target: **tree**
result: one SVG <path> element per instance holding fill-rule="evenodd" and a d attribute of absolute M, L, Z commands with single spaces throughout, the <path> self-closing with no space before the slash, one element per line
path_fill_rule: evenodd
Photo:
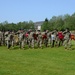
<path fill-rule="evenodd" d="M 34 29 L 34 25 L 33 21 L 30 20 L 29 23 L 29 29 L 35 30 Z"/>
<path fill-rule="evenodd" d="M 75 30 L 75 17 L 72 17 L 72 16 L 64 20 L 64 28 L 69 28 L 71 30 Z"/>
<path fill-rule="evenodd" d="M 62 30 L 63 29 L 64 21 L 60 18 L 55 21 L 54 29 Z"/>
<path fill-rule="evenodd" d="M 58 17 L 54 16 L 49 20 L 52 22 L 54 22 L 57 18 Z"/>
<path fill-rule="evenodd" d="M 46 18 L 41 28 L 42 28 L 42 31 L 47 30 L 49 30 L 49 26 L 48 19 Z"/>

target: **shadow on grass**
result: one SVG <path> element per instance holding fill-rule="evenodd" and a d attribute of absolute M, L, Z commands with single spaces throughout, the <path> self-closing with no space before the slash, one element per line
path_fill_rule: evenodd
<path fill-rule="evenodd" d="M 30 50 L 36 49 L 34 50 L 39 49 L 44 49 L 48 47 L 41 47 L 43 48 L 37 47 L 35 46 L 34 48 L 30 47 L 30 48 L 27 46 L 23 47 L 25 48 L 20 48 L 19 46 L 16 46 L 12 47 L 8 50 L 27 50 L 32 49 Z"/>

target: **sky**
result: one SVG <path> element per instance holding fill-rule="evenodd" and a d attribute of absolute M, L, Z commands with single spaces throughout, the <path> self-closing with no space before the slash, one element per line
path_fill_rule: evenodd
<path fill-rule="evenodd" d="M 13 23 L 11 22 L 16 23 L 25 21 L 29 21 L 32 20 L 34 22 L 40 21 L 44 21 L 45 19 L 46 18 L 50 19 L 54 16 L 56 16 L 68 14 L 72 15 L 75 11 L 75 0 L 0 0 L 0 23 L 6 21 L 10 22 L 8 23 Z"/>

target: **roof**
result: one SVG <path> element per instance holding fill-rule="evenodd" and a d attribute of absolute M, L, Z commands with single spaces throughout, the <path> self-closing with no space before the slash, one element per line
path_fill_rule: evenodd
<path fill-rule="evenodd" d="M 42 25 L 44 21 L 38 21 L 40 22 L 35 22 L 34 25 L 37 26 L 41 26 Z"/>

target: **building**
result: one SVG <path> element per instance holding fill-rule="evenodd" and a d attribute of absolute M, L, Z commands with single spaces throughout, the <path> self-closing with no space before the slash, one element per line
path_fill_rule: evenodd
<path fill-rule="evenodd" d="M 35 22 L 34 25 L 36 30 L 41 30 L 41 25 L 42 25 L 44 21 L 38 21 L 40 22 Z"/>

